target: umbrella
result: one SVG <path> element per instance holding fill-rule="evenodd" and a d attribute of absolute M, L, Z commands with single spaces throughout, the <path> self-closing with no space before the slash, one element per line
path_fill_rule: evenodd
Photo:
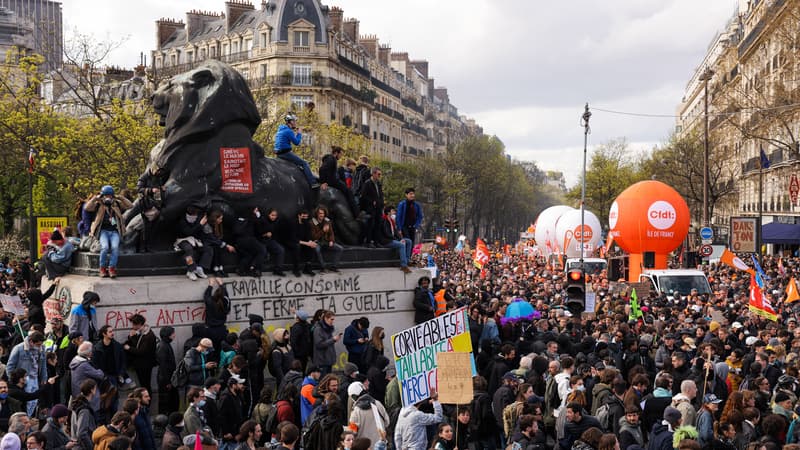
<path fill-rule="evenodd" d="M 523 299 L 519 298 L 516 298 L 508 305 L 505 316 L 501 321 L 502 323 L 513 322 L 522 319 L 528 319 L 537 318 L 537 316 L 541 317 L 540 313 L 534 309 L 532 305 Z"/>

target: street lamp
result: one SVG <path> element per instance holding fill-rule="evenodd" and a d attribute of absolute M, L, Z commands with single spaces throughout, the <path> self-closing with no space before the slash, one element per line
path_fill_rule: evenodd
<path fill-rule="evenodd" d="M 708 84 L 715 72 L 707 67 L 698 79 L 704 82 L 704 147 L 703 170 L 703 202 L 702 221 L 704 226 L 708 226 L 710 222 L 709 211 L 709 131 L 708 108 Z"/>

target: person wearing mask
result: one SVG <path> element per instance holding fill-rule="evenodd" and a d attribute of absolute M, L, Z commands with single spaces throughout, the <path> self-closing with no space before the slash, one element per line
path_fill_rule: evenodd
<path fill-rule="evenodd" d="M 214 443 L 214 435 L 209 426 L 207 425 L 203 409 L 207 402 L 203 389 L 198 387 L 194 387 L 189 389 L 186 396 L 186 400 L 188 404 L 187 408 L 183 415 L 184 425 L 184 430 L 186 435 L 195 435 L 199 430 L 203 443 Z"/>
<path fill-rule="evenodd" d="M 8 381 L 0 379 L 0 431 L 7 432 L 10 418 L 13 414 L 23 411 L 25 407 L 23 402 L 10 397 L 9 396 L 9 390 Z"/>
<path fill-rule="evenodd" d="M 45 450 L 69 450 L 76 446 L 78 442 L 70 437 L 67 427 L 67 422 L 71 413 L 65 405 L 61 404 L 56 404 L 50 410 L 50 414 L 42 430 L 46 438 Z"/>
<path fill-rule="evenodd" d="M 173 374 L 177 367 L 174 350 L 171 344 L 174 342 L 176 333 L 174 328 L 170 326 L 165 326 L 160 329 L 159 334 L 161 338 L 157 345 L 156 352 L 156 358 L 158 365 L 157 377 L 158 393 L 158 411 L 162 412 L 171 411 L 177 411 L 179 406 L 179 401 L 178 388 L 170 383 Z"/>
<path fill-rule="evenodd" d="M 87 211 L 95 213 L 95 218 L 91 225 L 90 232 L 100 243 L 99 268 L 100 276 L 114 278 L 118 275 L 116 270 L 119 254 L 120 239 L 125 233 L 125 223 L 123 217 L 123 213 L 132 207 L 132 203 L 124 196 L 116 197 L 113 187 L 107 185 L 102 187 L 100 193 L 87 202 L 84 207 Z"/>
<path fill-rule="evenodd" d="M 131 330 L 127 339 L 123 347 L 127 355 L 127 361 L 135 370 L 140 386 L 150 390 L 152 387 L 152 371 L 157 363 L 157 340 L 155 335 L 150 326 L 146 324 L 146 319 L 140 314 L 135 314 L 130 317 Z"/>
<path fill-rule="evenodd" d="M 380 238 L 378 242 L 381 246 L 396 249 L 398 250 L 399 257 L 401 266 L 401 270 L 405 273 L 410 273 L 411 271 L 408 267 L 409 261 L 412 255 L 413 245 L 412 241 L 407 238 L 403 238 L 400 234 L 395 220 L 396 216 L 395 210 L 390 206 L 386 206 L 383 211 Z"/>
<path fill-rule="evenodd" d="M 210 377 L 209 372 L 217 367 L 217 362 L 207 360 L 214 348 L 212 341 L 207 338 L 202 338 L 196 347 L 191 348 L 184 356 L 184 361 L 186 365 L 188 373 L 188 378 L 187 387 L 199 387 L 204 386 L 206 380 Z"/>
<path fill-rule="evenodd" d="M 405 188 L 405 198 L 398 203 L 396 219 L 400 237 L 410 240 L 412 248 L 415 243 L 416 230 L 420 229 L 423 217 L 422 208 L 415 198 L 415 190 L 413 187 Z"/>
<path fill-rule="evenodd" d="M 27 336 L 22 343 L 16 345 L 12 350 L 6 365 L 6 374 L 10 378 L 12 373 L 17 369 L 23 369 L 27 375 L 26 379 L 22 380 L 24 384 L 25 392 L 32 393 L 38 393 L 39 389 L 45 387 L 48 381 L 47 373 L 46 356 L 43 348 L 44 336 L 41 332 L 35 331 Z M 38 399 L 30 399 L 25 406 L 29 416 L 34 416 L 34 412 L 38 403 Z"/>

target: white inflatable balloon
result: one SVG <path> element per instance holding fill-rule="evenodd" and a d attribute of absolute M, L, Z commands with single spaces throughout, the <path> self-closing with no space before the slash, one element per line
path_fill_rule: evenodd
<path fill-rule="evenodd" d="M 581 211 L 577 209 L 565 212 L 561 215 L 558 221 L 556 228 L 557 241 L 560 249 L 565 250 L 567 257 L 573 258 L 577 258 L 581 256 L 581 244 L 584 248 L 584 257 L 591 257 L 600 239 L 602 229 L 600 222 L 594 213 L 587 210 L 584 211 L 584 232 L 581 234 Z"/>
<path fill-rule="evenodd" d="M 548 256 L 554 253 L 562 253 L 563 251 L 560 246 L 556 230 L 556 226 L 560 216 L 566 212 L 574 210 L 574 208 L 564 205 L 556 205 L 548 208 L 541 212 L 538 217 L 535 226 L 535 232 L 534 236 L 536 241 L 537 247 L 542 255 Z"/>

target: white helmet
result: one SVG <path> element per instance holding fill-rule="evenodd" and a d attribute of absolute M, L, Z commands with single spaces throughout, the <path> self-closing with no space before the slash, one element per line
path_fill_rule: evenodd
<path fill-rule="evenodd" d="M 285 116 L 285 122 L 295 121 L 297 120 L 297 116 L 296 116 L 292 113 L 290 113 Z"/>

